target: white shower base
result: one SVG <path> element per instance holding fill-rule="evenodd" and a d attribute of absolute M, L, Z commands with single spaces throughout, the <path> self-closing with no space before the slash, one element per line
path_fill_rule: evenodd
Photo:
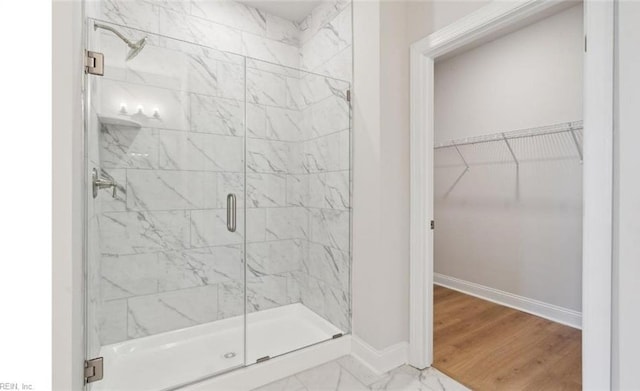
<path fill-rule="evenodd" d="M 104 359 L 104 379 L 93 384 L 92 391 L 157 391 L 170 389 L 239 367 L 244 366 L 244 335 L 243 331 L 244 317 L 239 316 L 196 326 L 105 346 L 101 350 L 101 355 Z M 266 356 L 274 357 L 297 349 L 329 339 L 342 331 L 300 303 L 297 303 L 268 310 L 251 313 L 246 317 L 247 325 L 247 364 L 254 364 L 258 358 Z M 235 353 L 235 357 L 229 358 L 223 356 L 228 353 Z"/>

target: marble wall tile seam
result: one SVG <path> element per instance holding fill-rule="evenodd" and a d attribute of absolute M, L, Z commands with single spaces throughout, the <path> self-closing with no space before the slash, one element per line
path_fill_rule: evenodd
<path fill-rule="evenodd" d="M 246 55 L 242 56 L 249 62 L 253 64 L 247 64 L 246 67 L 247 71 L 255 71 L 267 73 L 287 79 L 301 80 L 303 73 L 307 73 L 304 69 L 291 67 L 286 65 L 278 64 L 250 56 Z"/>
<path fill-rule="evenodd" d="M 124 253 L 100 252 L 100 256 L 111 257 L 124 257 L 146 255 L 156 255 L 170 253 L 176 253 L 194 250 L 197 250 L 223 248 L 231 247 L 240 245 L 242 243 L 232 243 L 228 244 L 211 244 L 200 246 L 193 246 L 182 248 L 170 249 L 161 249 L 150 251 L 136 252 Z M 293 239 L 275 239 L 273 240 L 262 240 L 252 241 L 250 240 L 246 243 L 256 243 L 286 241 Z"/>
<path fill-rule="evenodd" d="M 262 11 L 236 1 L 224 1 L 211 2 L 194 0 L 196 1 L 189 1 L 190 5 L 189 14 L 194 16 L 198 16 L 207 20 L 213 23 L 227 24 L 227 21 L 236 20 L 236 18 L 241 18 L 243 22 L 251 24 L 251 30 L 246 30 L 247 28 L 238 27 L 239 23 L 237 23 L 233 26 L 242 30 L 251 31 L 266 32 L 266 18 Z M 213 5 L 222 8 L 214 9 L 209 9 Z M 221 17 L 222 14 L 226 14 L 224 18 Z M 251 15 L 246 15 L 247 11 Z"/>
<path fill-rule="evenodd" d="M 287 174 L 285 177 L 285 206 L 299 206 L 304 207 L 307 202 L 308 204 L 309 190 L 309 184 L 308 179 L 302 186 L 302 190 L 295 191 L 296 185 L 300 181 L 296 179 L 293 183 L 292 181 L 294 177 L 295 178 L 302 176 L 298 174 Z M 296 194 L 292 197 L 292 193 Z M 308 233 L 308 226 L 307 231 Z"/>
<path fill-rule="evenodd" d="M 341 129 L 333 130 L 327 133 L 325 133 L 305 139 L 303 142 L 309 142 L 332 136 L 339 134 L 343 132 L 350 132 L 351 130 L 350 124 L 346 124 L 346 127 Z"/>
<path fill-rule="evenodd" d="M 259 210 L 280 209 L 305 208 L 314 209 L 337 210 L 333 208 L 309 207 L 311 206 L 301 205 L 288 205 L 284 204 L 286 205 L 270 205 L 254 207 L 249 207 L 246 209 L 253 210 Z M 211 208 L 214 209 L 221 209 L 219 208 Z M 211 210 L 209 209 L 203 209 L 206 210 Z"/>
<path fill-rule="evenodd" d="M 274 43 L 275 44 L 288 45 L 298 50 L 298 45 L 294 45 L 268 37 L 266 29 L 264 35 L 256 34 L 255 31 L 239 28 L 237 24 L 229 23 L 222 23 L 218 21 L 213 21 L 199 15 L 196 15 L 192 12 L 188 13 L 178 12 L 173 9 L 164 7 L 159 7 L 164 9 L 165 12 L 179 14 L 182 18 L 191 19 L 193 23 L 203 23 L 212 27 L 222 27 L 235 33 L 240 37 L 240 41 L 242 41 L 242 34 L 249 34 Z M 235 48 L 228 47 L 223 49 L 218 47 L 214 47 L 208 46 L 213 49 L 232 54 L 246 56 L 243 43 L 239 47 Z M 167 36 L 170 38 L 181 40 L 198 45 L 208 47 L 198 42 L 181 39 L 178 36 Z M 162 30 L 162 23 L 160 23 L 160 30 Z M 159 17 L 159 23 L 163 19 Z M 159 16 L 161 11 L 158 11 Z"/>
<path fill-rule="evenodd" d="M 181 288 L 171 289 L 159 289 L 155 292 L 145 293 L 141 294 L 137 294 L 125 297 L 121 297 L 112 299 L 105 299 L 101 301 L 104 303 L 109 303 L 124 300 L 128 301 L 137 299 L 141 298 L 159 296 L 157 295 L 187 291 L 191 290 L 195 288 L 208 287 L 217 287 L 222 284 L 231 283 L 237 282 L 240 283 L 240 281 L 228 280 L 230 281 L 218 281 L 213 283 L 201 284 L 195 284 L 190 286 L 186 286 Z M 160 282 L 157 283 L 160 284 Z"/>
<path fill-rule="evenodd" d="M 312 211 L 329 212 L 333 211 L 338 212 L 351 212 L 353 208 L 349 207 L 343 207 L 339 208 L 335 207 L 322 207 L 316 206 L 306 205 L 303 207 L 309 211 L 309 212 Z"/>
<path fill-rule="evenodd" d="M 309 70 L 303 67 L 304 72 L 307 72 L 331 78 L 340 81 L 352 84 L 352 80 L 346 80 L 335 77 L 329 76 L 322 73 L 319 69 L 325 66 L 344 53 L 351 52 L 352 56 L 353 45 L 349 45 L 344 48 L 338 51 L 331 56 L 326 59 L 322 62 Z M 302 52 L 301 55 L 302 57 Z"/>
<path fill-rule="evenodd" d="M 273 31 L 273 27 L 269 25 L 278 24 L 284 25 L 285 24 L 293 23 L 268 13 L 258 10 L 253 7 L 238 3 L 239 6 L 244 7 L 248 10 L 252 11 L 260 17 L 264 26 L 260 26 L 259 28 L 246 28 L 238 27 L 238 24 L 220 22 L 209 18 L 206 16 L 201 16 L 195 11 L 193 2 L 190 2 L 188 14 L 192 16 L 201 18 L 216 24 L 220 24 L 244 32 L 264 37 L 273 41 L 274 41 L 283 43 L 298 47 L 298 41 L 288 41 L 285 39 L 279 39 L 275 38 L 276 35 Z M 233 20 L 233 18 L 229 16 L 228 20 Z M 163 7 L 162 2 L 158 6 Z M 241 15 L 234 15 L 237 17 Z"/>
<path fill-rule="evenodd" d="M 301 31 L 300 45 L 302 46 L 315 37 L 315 36 L 325 25 L 333 20 L 341 14 L 346 8 L 351 6 L 352 2 L 350 1 L 327 1 L 319 5 L 306 17 L 302 21 L 298 22 L 298 27 Z M 320 18 L 320 21 L 314 21 L 313 18 Z M 322 14 L 318 17 L 317 13 L 321 13 Z M 306 30 L 304 26 L 307 26 L 308 30 Z M 319 7 L 327 8 L 324 10 Z"/>
<path fill-rule="evenodd" d="M 195 133 L 216 136 L 234 137 L 241 138 L 245 136 L 241 135 L 225 134 L 219 133 L 215 133 L 203 131 L 191 130 L 191 128 L 186 129 L 184 128 L 167 127 L 157 126 L 152 126 L 144 125 L 140 128 L 143 129 L 154 130 L 169 131 L 187 133 Z M 132 132 L 136 132 L 133 129 Z"/>
<path fill-rule="evenodd" d="M 328 281 L 324 278 L 317 277 L 313 274 L 312 274 L 305 272 L 306 276 L 306 277 L 324 285 L 338 290 L 346 293 L 349 289 L 349 287 L 342 284 L 339 281 L 335 282 L 330 282 Z"/>
<path fill-rule="evenodd" d="M 227 18 L 215 20 L 209 17 L 210 10 L 200 9 L 200 13 L 204 14 L 203 18 L 210 20 L 214 23 L 221 23 L 240 30 L 258 35 L 259 34 L 275 41 L 297 45 L 297 37 L 290 37 L 294 42 L 290 42 L 280 34 L 274 34 L 274 25 L 284 25 L 292 23 L 280 18 L 239 2 L 227 2 L 234 10 L 227 8 L 227 11 L 236 11 L 240 8 L 244 11 L 242 16 L 238 11 L 235 15 L 227 15 Z M 231 25 L 226 23 L 227 20 L 236 20 L 236 18 L 242 18 L 244 23 L 248 23 L 253 26 L 244 29 L 241 23 L 236 23 Z M 196 6 L 196 2 L 192 2 L 191 14 L 197 17 L 197 11 L 193 11 Z M 294 34 L 297 35 L 297 30 Z M 253 17 L 253 21 L 250 20 Z"/>
<path fill-rule="evenodd" d="M 199 90 L 192 90 L 188 88 L 177 88 L 169 86 L 156 81 L 140 81 L 140 77 L 134 78 L 130 73 L 135 75 L 141 72 L 140 70 L 134 70 L 128 67 L 123 69 L 123 77 L 118 77 L 109 73 L 109 68 L 106 69 L 105 74 L 101 79 L 111 82 L 126 84 L 134 86 L 149 87 L 176 92 L 184 92 L 197 94 L 201 95 L 236 100 L 242 100 L 231 97 L 220 95 L 219 89 L 212 93 L 208 94 Z M 242 66 L 232 62 L 225 62 L 224 60 L 208 60 L 209 62 L 224 63 L 229 65 Z M 187 55 L 186 53 L 175 50 L 177 52 L 177 56 Z M 106 54 L 105 56 L 107 62 L 111 59 Z M 183 77 L 189 76 L 188 72 L 184 72 Z M 160 49 L 171 50 L 160 47 Z"/>
<path fill-rule="evenodd" d="M 141 1 L 137 2 L 103 1 L 100 11 L 101 15 L 106 21 L 149 32 L 156 33 L 160 31 L 159 22 L 159 10 L 157 4 L 154 2 Z M 118 7 L 128 3 L 132 3 L 134 8 L 123 10 Z M 135 18 L 143 16 L 135 13 L 143 11 L 145 15 L 144 21 Z M 140 10 L 140 5 L 148 7 L 145 10 Z"/>
<path fill-rule="evenodd" d="M 305 241 L 306 239 L 297 238 L 294 238 L 290 239 L 265 239 L 255 240 L 247 239 L 246 244 L 262 244 L 283 243 L 287 243 L 293 241 L 299 240 L 300 241 Z M 214 246 L 217 247 L 221 247 L 219 246 Z"/>
<path fill-rule="evenodd" d="M 295 144 L 297 145 L 306 140 L 292 140 L 275 138 L 266 136 L 262 137 L 253 136 L 253 135 L 251 136 L 247 136 L 247 139 L 258 140 L 266 141 L 271 142 L 281 142 Z"/>
<path fill-rule="evenodd" d="M 197 173 L 206 173 L 229 174 L 244 174 L 244 170 L 239 171 L 229 170 L 202 169 L 192 169 L 184 168 L 186 169 L 174 168 L 148 168 L 126 167 L 108 167 L 104 169 L 107 171 L 111 169 L 112 170 L 134 171 L 155 172 L 174 172 Z"/>
<path fill-rule="evenodd" d="M 162 213 L 202 211 L 226 211 L 226 207 L 216 207 L 204 208 L 201 206 L 196 205 L 192 207 L 169 208 L 157 209 L 149 209 L 128 207 L 124 210 L 112 210 L 100 212 L 106 217 L 113 216 L 118 214 L 137 213 L 147 213 L 151 214 L 158 213 Z M 257 207 L 253 209 L 264 209 L 268 207 Z M 277 208 L 280 206 L 270 207 L 271 208 Z M 287 207 L 286 205 L 281 207 Z"/>
<path fill-rule="evenodd" d="M 331 89 L 331 93 L 324 97 L 314 101 L 308 105 L 305 109 L 319 105 L 323 103 L 328 100 L 338 98 L 342 99 L 347 107 L 349 103 L 347 100 L 347 91 L 350 87 L 350 82 L 337 79 L 332 79 L 344 84 L 344 90 L 338 90 L 331 86 L 327 87 Z M 325 79 L 329 79 L 331 77 L 323 76 Z"/>
<path fill-rule="evenodd" d="M 309 77 L 318 77 L 330 79 L 339 82 L 344 83 L 351 84 L 351 80 L 344 79 L 325 73 L 316 70 L 330 62 L 337 56 L 351 48 L 351 45 L 339 51 L 333 55 L 324 62 L 320 64 L 312 69 L 305 68 L 302 64 L 299 72 L 301 73 L 300 79 L 302 80 Z"/>
<path fill-rule="evenodd" d="M 346 169 L 334 169 L 330 170 L 327 170 L 311 172 L 307 171 L 302 172 L 298 173 L 293 173 L 287 174 L 285 175 L 292 176 L 308 176 L 325 174 L 338 173 L 348 173 L 352 170 Z"/>
<path fill-rule="evenodd" d="M 241 42 L 242 46 L 243 54 L 249 62 L 255 60 L 274 66 L 281 66 L 282 70 L 291 73 L 298 69 L 300 65 L 299 47 L 276 41 L 270 40 L 260 36 L 249 33 L 242 32 Z"/>
<path fill-rule="evenodd" d="M 140 0 L 141 2 L 153 4 L 158 7 L 168 9 L 172 11 L 182 13 L 191 14 L 192 1 L 175 0 Z"/>
<path fill-rule="evenodd" d="M 278 171 L 263 169 L 257 169 L 253 167 L 249 167 L 247 170 L 247 175 L 275 175 L 279 176 L 294 175 L 298 175 L 302 173 L 300 172 L 288 170 L 276 170 Z M 252 206 L 252 208 L 262 208 L 277 207 L 281 206 L 274 206 L 263 205 L 259 206 Z M 287 205 L 282 205 L 285 206 Z"/>
<path fill-rule="evenodd" d="M 336 54 L 353 43 L 352 35 L 352 22 L 350 17 L 352 13 L 350 8 L 345 8 L 335 17 L 320 27 L 317 33 L 301 47 L 300 56 L 300 62 L 305 69 L 316 69 L 320 64 L 324 64 Z"/>
<path fill-rule="evenodd" d="M 263 102 L 257 102 L 247 95 L 247 99 L 246 103 L 254 105 L 261 106 L 265 108 L 273 108 L 284 109 L 293 111 L 297 111 L 297 109 L 287 105 L 286 103 L 282 105 L 272 104 L 267 103 Z"/>
<path fill-rule="evenodd" d="M 330 248 L 330 249 L 335 250 L 348 255 L 350 260 L 351 259 L 351 255 L 349 250 L 344 249 L 337 247 L 333 245 L 328 245 L 328 244 L 315 241 L 309 238 L 305 238 L 302 240 L 306 240 L 308 243 L 317 245 Z"/>
<path fill-rule="evenodd" d="M 306 238 L 302 239 L 298 239 L 307 241 L 307 243 L 314 244 L 319 246 L 328 247 L 332 249 L 332 250 L 336 250 L 340 252 L 345 254 L 349 254 L 351 252 L 347 249 L 344 249 L 331 245 L 324 243 L 318 242 L 310 238 Z M 332 211 L 337 211 L 334 209 L 326 209 Z M 351 239 L 348 240 L 351 241 Z M 351 255 L 348 256 L 351 257 Z"/>
<path fill-rule="evenodd" d="M 303 269 L 300 267 L 291 269 L 278 272 L 270 273 L 266 273 L 259 270 L 260 269 L 251 265 L 247 265 L 246 274 L 246 280 L 248 284 L 251 283 L 259 282 L 265 279 L 274 278 L 283 278 L 287 279 L 292 278 L 293 273 L 299 272 Z M 290 297 L 294 295 L 288 295 Z"/>
<path fill-rule="evenodd" d="M 208 98 L 220 99 L 244 104 L 245 99 L 237 98 L 227 95 L 222 95 L 218 88 L 217 90 L 211 93 L 206 93 L 201 90 L 195 90 L 187 88 L 182 88 L 178 89 L 169 87 L 151 82 L 138 82 L 127 79 L 116 78 L 105 75 L 103 79 L 110 82 L 137 87 L 143 87 L 171 92 L 172 93 L 176 93 L 188 95 L 196 95 Z M 184 96 L 185 100 L 190 99 L 188 96 Z M 93 112 L 100 113 L 99 111 L 95 111 Z M 237 65 L 232 63 L 231 63 L 233 65 Z M 164 129 L 166 128 L 158 127 Z"/>

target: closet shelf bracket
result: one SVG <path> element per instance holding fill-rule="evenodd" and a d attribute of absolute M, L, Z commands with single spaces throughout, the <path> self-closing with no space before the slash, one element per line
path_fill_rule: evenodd
<path fill-rule="evenodd" d="M 458 176 L 454 182 L 447 191 L 444 196 L 446 198 L 456 186 L 462 178 L 469 170 L 470 168 L 467 162 L 464 158 L 457 145 L 453 145 L 458 155 L 463 163 L 465 167 L 462 173 Z"/>
<path fill-rule="evenodd" d="M 571 127 L 573 128 L 570 128 L 570 133 L 571 135 L 579 157 L 581 165 L 583 162 L 583 153 L 581 149 L 580 145 L 577 139 L 577 137 L 575 133 L 575 128 Z"/>
<path fill-rule="evenodd" d="M 504 141 L 517 167 L 519 167 L 519 162 L 508 140 L 505 133 L 502 133 L 502 138 Z"/>

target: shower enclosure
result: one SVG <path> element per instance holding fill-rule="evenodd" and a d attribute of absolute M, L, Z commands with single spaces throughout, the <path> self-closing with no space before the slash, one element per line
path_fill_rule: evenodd
<path fill-rule="evenodd" d="M 350 333 L 350 123 L 349 82 L 110 22 L 86 18 L 87 48 L 91 53 L 85 89 L 86 227 L 85 247 L 87 360 L 102 357 L 103 379 L 87 384 L 92 390 L 164 390 L 260 362 L 314 344 Z"/>

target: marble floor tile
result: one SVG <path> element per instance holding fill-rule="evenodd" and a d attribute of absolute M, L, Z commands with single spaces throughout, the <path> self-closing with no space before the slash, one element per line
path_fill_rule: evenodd
<path fill-rule="evenodd" d="M 421 371 L 409 366 L 404 366 L 389 372 L 385 378 L 371 385 L 370 390 L 399 391 L 420 390 L 429 391 L 468 391 L 469 389 L 433 368 L 428 368 Z"/>
<path fill-rule="evenodd" d="M 350 391 L 367 390 L 368 388 L 358 380 L 355 377 L 336 361 L 330 362 L 295 375 L 305 386 L 308 390 L 329 391 Z"/>
<path fill-rule="evenodd" d="M 349 372 L 356 377 L 359 381 L 368 386 L 384 378 L 386 374 L 378 374 L 373 372 L 363 363 L 359 360 L 350 355 L 348 356 L 343 356 L 336 361 Z"/>
<path fill-rule="evenodd" d="M 292 376 L 269 384 L 256 390 L 263 391 L 306 391 L 308 390 L 301 381 L 294 376 Z"/>
<path fill-rule="evenodd" d="M 383 374 L 374 373 L 364 364 L 352 356 L 346 356 L 256 389 L 253 391 L 322 391 L 326 390 L 341 391 L 376 390 L 411 391 L 470 391 L 466 387 L 433 368 L 429 368 L 421 371 L 408 366 L 403 366 Z"/>

